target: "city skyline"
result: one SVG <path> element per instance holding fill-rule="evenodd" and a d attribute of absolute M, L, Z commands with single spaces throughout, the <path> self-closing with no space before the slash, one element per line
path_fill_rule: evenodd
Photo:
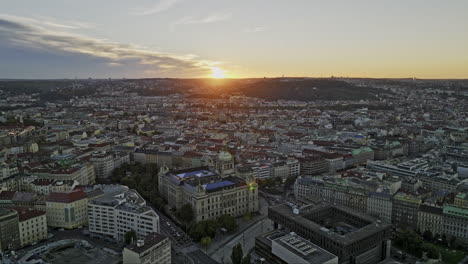
<path fill-rule="evenodd" d="M 406 78 L 411 77 L 433 79 L 468 78 L 468 55 L 464 47 L 468 46 L 468 38 L 464 32 L 468 25 L 468 19 L 464 13 L 468 7 L 467 1 L 442 2 L 438 1 L 386 1 L 384 5 L 373 1 L 299 1 L 214 1 L 161 0 L 157 1 L 122 1 L 78 2 L 46 1 L 41 2 L 19 1 L 4 3 L 0 17 L 0 78 L 123 78 L 156 78 L 160 77 L 183 78 L 242 78 L 287 76 L 310 77 L 327 77 L 332 76 L 383 78 Z"/>

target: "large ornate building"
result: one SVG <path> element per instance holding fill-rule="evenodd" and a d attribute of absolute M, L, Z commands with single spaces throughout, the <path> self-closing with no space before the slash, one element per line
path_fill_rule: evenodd
<path fill-rule="evenodd" d="M 179 209 L 185 204 L 191 204 L 194 211 L 194 220 L 198 222 L 204 220 L 215 219 L 224 214 L 228 214 L 234 216 L 240 216 L 248 212 L 253 212 L 258 211 L 258 194 L 257 185 L 253 177 L 249 177 L 245 179 L 235 176 L 235 171 L 233 159 L 230 153 L 221 151 L 213 165 L 215 166 L 207 166 L 171 171 L 165 166 L 161 167 L 159 175 L 159 190 L 161 195 L 167 200 L 170 207 Z"/>

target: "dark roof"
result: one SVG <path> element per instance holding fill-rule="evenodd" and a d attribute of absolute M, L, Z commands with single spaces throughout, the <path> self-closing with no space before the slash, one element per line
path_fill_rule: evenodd
<path fill-rule="evenodd" d="M 157 233 L 149 233 L 144 239 L 144 245 L 139 247 L 135 244 L 127 246 L 125 247 L 128 249 L 139 254 L 145 251 L 155 245 L 168 238 L 167 236 Z"/>
<path fill-rule="evenodd" d="M 34 210 L 34 209 L 22 207 L 11 207 L 10 209 L 17 211 L 19 216 L 19 220 L 20 222 L 25 221 L 38 216 L 44 215 L 47 213 L 44 211 Z"/>
<path fill-rule="evenodd" d="M 424 204 L 421 204 L 419 208 L 420 211 L 423 212 L 429 213 L 442 215 L 443 211 L 443 209 L 441 208 L 428 205 Z"/>
<path fill-rule="evenodd" d="M 64 193 L 54 192 L 51 193 L 47 196 L 46 201 L 51 202 L 69 203 L 83 199 L 87 197 L 86 193 L 79 189 L 68 193 Z"/>
<path fill-rule="evenodd" d="M 0 194 L 0 200 L 12 200 L 16 191 L 1 191 Z"/>

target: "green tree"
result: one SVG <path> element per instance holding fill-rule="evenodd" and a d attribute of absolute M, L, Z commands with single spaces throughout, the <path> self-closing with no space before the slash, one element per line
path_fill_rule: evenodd
<path fill-rule="evenodd" d="M 243 251 L 242 247 L 240 243 L 236 244 L 232 250 L 231 256 L 231 260 L 232 264 L 242 264 L 243 255 Z"/>
<path fill-rule="evenodd" d="M 222 227 L 226 228 L 229 231 L 233 231 L 237 229 L 237 225 L 238 226 L 236 221 L 235 218 L 230 215 L 226 214 L 222 215 L 218 218 L 218 220 L 219 226 Z"/>
<path fill-rule="evenodd" d="M 200 242 L 202 247 L 205 248 L 205 251 L 209 245 L 210 245 L 212 241 L 211 237 L 208 236 L 206 237 L 201 238 Z"/>
<path fill-rule="evenodd" d="M 286 180 L 284 185 L 285 189 L 287 189 L 291 186 L 293 185 L 296 180 L 296 177 L 294 176 L 289 176 Z"/>
<path fill-rule="evenodd" d="M 445 245 L 447 245 L 447 241 L 448 243 L 446 234 L 442 234 L 441 240 L 442 238 L 442 243 Z"/>
<path fill-rule="evenodd" d="M 450 241 L 449 247 L 450 245 L 450 247 L 454 247 L 455 246 L 456 238 L 455 236 L 451 236 Z"/>
<path fill-rule="evenodd" d="M 251 256 L 252 255 L 248 254 L 246 256 L 242 258 L 241 264 L 251 264 Z"/>
<path fill-rule="evenodd" d="M 130 244 L 131 243 L 135 240 L 136 240 L 137 236 L 135 231 L 131 230 L 127 232 L 124 235 L 124 240 L 126 244 Z"/>
<path fill-rule="evenodd" d="M 439 252 L 434 245 L 433 245 L 429 243 L 424 243 L 422 247 L 422 251 L 427 253 L 427 257 L 433 259 L 437 259 L 439 256 Z"/>
<path fill-rule="evenodd" d="M 193 209 L 191 204 L 187 203 L 186 203 L 179 209 L 177 214 L 180 220 L 187 223 L 191 222 L 193 220 L 194 214 Z"/>
<path fill-rule="evenodd" d="M 426 230 L 422 235 L 425 240 L 428 241 L 432 241 L 433 237 L 433 235 L 431 231 L 430 230 Z"/>
<path fill-rule="evenodd" d="M 247 221 L 251 220 L 252 216 L 251 212 L 247 212 L 243 215 L 243 219 L 246 221 Z"/>

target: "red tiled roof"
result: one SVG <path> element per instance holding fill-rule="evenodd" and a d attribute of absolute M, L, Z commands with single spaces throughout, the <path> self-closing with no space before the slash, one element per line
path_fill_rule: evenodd
<path fill-rule="evenodd" d="M 20 222 L 25 221 L 38 216 L 45 215 L 46 213 L 45 211 L 41 211 L 23 207 L 11 207 L 8 209 L 11 209 L 17 211 L 19 216 L 19 220 Z"/>
<path fill-rule="evenodd" d="M 87 196 L 85 192 L 81 190 L 74 190 L 74 191 L 66 193 L 53 192 L 48 195 L 45 201 L 52 202 L 69 203 L 77 201 L 86 198 Z"/>
<path fill-rule="evenodd" d="M 0 194 L 0 200 L 12 200 L 16 191 L 1 191 Z"/>
<path fill-rule="evenodd" d="M 34 186 L 35 185 L 42 186 L 53 185 L 51 184 L 55 181 L 52 179 L 37 179 L 33 181 Z"/>

